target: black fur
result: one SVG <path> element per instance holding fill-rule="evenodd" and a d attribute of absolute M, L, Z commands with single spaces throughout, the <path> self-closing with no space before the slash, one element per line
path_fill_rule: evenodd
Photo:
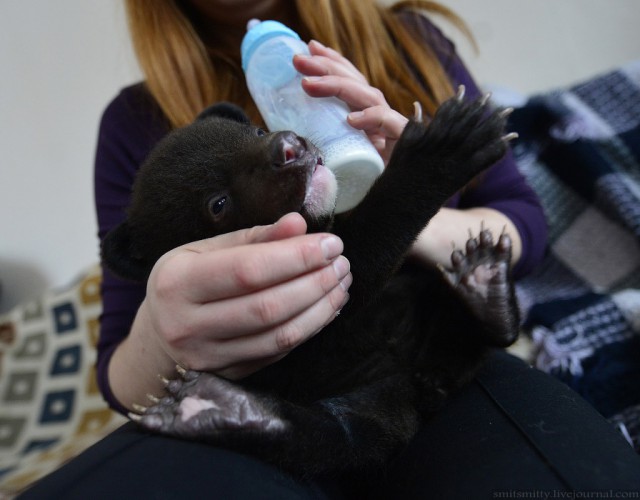
<path fill-rule="evenodd" d="M 483 101 L 465 102 L 459 96 L 444 103 L 428 126 L 412 121 L 407 126 L 385 170 L 360 205 L 347 214 L 309 213 L 304 203 L 307 181 L 322 156 L 312 144 L 290 132 L 267 134 L 250 125 L 241 111 L 227 104 L 211 108 L 196 123 L 172 133 L 155 148 L 139 172 L 127 221 L 106 237 L 103 249 L 104 262 L 120 275 L 144 280 L 159 256 L 181 244 L 241 228 L 273 222 L 286 213 L 300 210 L 312 230 L 331 230 L 342 238 L 354 278 L 350 291 L 351 299 L 340 315 L 319 334 L 280 361 L 237 383 L 216 376 L 188 371 L 166 385 L 169 395 L 137 417 L 143 426 L 162 433 L 206 441 L 259 456 L 294 473 L 309 476 L 371 470 L 384 463 L 414 436 L 420 421 L 438 409 L 447 395 L 472 379 L 490 346 L 508 346 L 517 336 L 519 319 L 509 272 L 510 240 L 505 234 L 495 243 L 486 231 L 469 240 L 465 252 L 455 251 L 451 270 L 430 269 L 404 262 L 405 255 L 419 233 L 448 198 L 504 155 L 507 147 L 503 133 L 505 114 L 489 111 Z M 183 422 L 181 405 L 200 404 L 203 409 Z"/>

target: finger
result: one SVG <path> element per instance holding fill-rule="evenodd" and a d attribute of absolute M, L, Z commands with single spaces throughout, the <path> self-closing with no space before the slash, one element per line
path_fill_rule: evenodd
<path fill-rule="evenodd" d="M 243 363 L 252 360 L 259 362 L 273 358 L 278 359 L 311 338 L 336 317 L 336 313 L 343 307 L 347 299 L 345 294 L 339 285 L 330 293 L 297 316 L 273 329 L 254 335 L 234 338 L 234 339 L 216 344 L 214 355 L 220 360 L 226 359 L 231 360 L 243 359 Z M 232 368 L 235 364 L 232 360 L 227 368 Z"/>
<path fill-rule="evenodd" d="M 366 77 L 359 70 L 350 60 L 337 51 L 329 47 L 327 47 L 317 40 L 312 40 L 309 44 L 309 50 L 312 56 L 322 56 L 339 64 L 355 77 L 361 78 L 365 82 L 367 81 Z"/>
<path fill-rule="evenodd" d="M 369 134 L 381 133 L 389 139 L 393 139 L 397 140 L 401 135 L 408 121 L 408 119 L 396 111 L 385 105 L 378 105 L 359 111 L 353 112 L 348 115 L 348 123 L 356 129 L 363 130 Z"/>
<path fill-rule="evenodd" d="M 368 84 L 366 78 L 353 67 L 327 58 L 322 56 L 295 55 L 293 63 L 297 71 L 307 76 L 324 76 L 328 75 L 339 76 L 349 78 L 364 84 Z"/>
<path fill-rule="evenodd" d="M 298 213 L 294 212 L 285 215 L 279 219 L 276 223 L 265 226 L 257 226 L 253 232 L 251 228 L 247 230 L 246 243 L 256 243 L 280 240 L 290 238 L 296 236 L 305 234 L 307 230 L 307 225 L 305 219 Z"/>
<path fill-rule="evenodd" d="M 308 45 L 309 46 L 309 50 L 312 55 L 320 55 L 325 56 L 336 61 L 340 61 L 344 62 L 352 67 L 357 71 L 358 71 L 355 67 L 350 60 L 345 57 L 339 52 L 331 48 L 326 46 L 317 40 L 311 40 Z"/>
<path fill-rule="evenodd" d="M 286 239 L 220 249 L 214 252 L 184 252 L 176 254 L 173 258 L 171 271 L 167 277 L 167 290 L 180 289 L 191 302 L 204 303 L 239 296 L 279 284 L 326 266 L 343 252 L 343 242 L 336 235 L 321 233 L 297 236 Z M 163 283 L 156 283 L 156 287 L 162 289 Z"/>
<path fill-rule="evenodd" d="M 213 252 L 220 249 L 229 248 L 255 243 L 259 243 L 284 239 L 305 234 L 307 229 L 306 223 L 301 215 L 297 213 L 291 213 L 285 215 L 273 224 L 264 226 L 257 226 L 247 229 L 231 232 L 214 237 L 189 243 L 175 250 L 186 250 L 197 253 Z"/>
<path fill-rule="evenodd" d="M 297 316 L 329 294 L 337 295 L 341 290 L 333 290 L 339 286 L 345 295 L 352 281 L 349 263 L 346 258 L 340 256 L 331 264 L 316 271 L 273 287 L 250 294 L 225 300 L 203 304 L 193 312 L 190 319 L 191 325 L 196 331 L 212 331 L 212 318 L 215 318 L 215 327 L 213 333 L 216 340 L 232 339 L 247 334 L 271 329 L 288 321 Z"/>
<path fill-rule="evenodd" d="M 326 76 L 320 76 L 306 77 L 302 79 L 302 86 L 306 93 L 313 97 L 336 97 L 342 100 L 352 109 L 359 110 L 374 106 L 387 104 L 384 96 L 381 91 L 365 83 L 343 76 L 328 75 Z"/>
<path fill-rule="evenodd" d="M 389 144 L 396 142 L 394 141 L 388 141 L 386 135 L 382 133 L 372 132 L 365 132 L 370 141 L 379 153 L 384 156 L 385 153 Z"/>
<path fill-rule="evenodd" d="M 297 70 L 306 75 L 314 75 L 318 76 L 329 75 L 334 75 L 350 77 L 367 84 L 367 79 L 351 62 L 336 51 L 326 47 L 316 41 L 312 41 L 309 45 L 311 55 L 295 55 L 293 62 Z"/>

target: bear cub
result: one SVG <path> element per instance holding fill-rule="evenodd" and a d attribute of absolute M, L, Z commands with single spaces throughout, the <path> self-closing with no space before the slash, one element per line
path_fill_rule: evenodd
<path fill-rule="evenodd" d="M 215 375 L 177 368 L 177 378 L 166 381 L 166 396 L 152 399 L 149 407 L 137 406 L 132 418 L 151 431 L 210 443 L 256 456 L 299 476 L 312 477 L 371 471 L 384 464 L 414 436 L 422 420 L 435 413 L 449 394 L 471 381 L 491 347 L 506 347 L 516 339 L 519 326 L 518 310 L 510 276 L 511 240 L 506 233 L 494 240 L 486 229 L 468 240 L 465 250 L 453 250 L 450 269 L 431 268 L 404 260 L 411 244 L 447 200 L 504 155 L 512 135 L 504 132 L 507 112 L 489 109 L 486 99 L 466 101 L 462 91 L 441 105 L 428 125 L 413 119 L 408 123 L 386 167 L 361 203 L 348 213 L 335 215 L 336 182 L 323 163 L 322 154 L 310 141 L 291 132 L 268 133 L 250 124 L 243 111 L 225 102 L 209 108 L 192 124 L 168 134 L 152 151 L 138 173 L 127 218 L 104 238 L 102 253 L 105 264 L 121 277 L 145 282 L 157 259 L 169 250 L 189 242 L 256 225 L 273 223 L 288 212 L 300 212 L 311 231 L 332 231 L 342 239 L 353 277 L 349 301 L 339 316 L 321 332 L 277 362 L 242 380 L 231 381 Z"/>

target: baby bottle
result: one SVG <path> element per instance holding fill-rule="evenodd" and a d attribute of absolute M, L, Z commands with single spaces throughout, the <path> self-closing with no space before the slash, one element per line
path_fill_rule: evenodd
<path fill-rule="evenodd" d="M 270 132 L 289 130 L 309 139 L 322 151 L 324 163 L 335 174 L 338 186 L 337 213 L 349 210 L 357 205 L 363 198 L 384 167 L 382 159 L 364 133 L 351 127 L 346 120 L 349 110 L 346 104 L 334 97 L 316 98 L 306 94 L 301 85 L 302 76 L 294 67 L 292 61 L 294 54 L 309 54 L 308 47 L 294 31 L 278 22 L 253 20 L 248 23 L 248 29 L 241 46 L 242 64 L 249 90 Z"/>

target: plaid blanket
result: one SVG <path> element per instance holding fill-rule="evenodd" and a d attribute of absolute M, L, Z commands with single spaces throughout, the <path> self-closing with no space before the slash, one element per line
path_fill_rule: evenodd
<path fill-rule="evenodd" d="M 541 198 L 549 222 L 550 238 L 547 256 L 537 271 L 518 284 L 517 289 L 525 321 L 525 330 L 531 335 L 535 347 L 534 364 L 540 369 L 554 375 L 577 391 L 618 428 L 636 450 L 640 452 L 640 60 L 572 87 L 532 97 L 512 114 L 510 126 L 521 135 L 514 148 L 521 169 Z"/>

